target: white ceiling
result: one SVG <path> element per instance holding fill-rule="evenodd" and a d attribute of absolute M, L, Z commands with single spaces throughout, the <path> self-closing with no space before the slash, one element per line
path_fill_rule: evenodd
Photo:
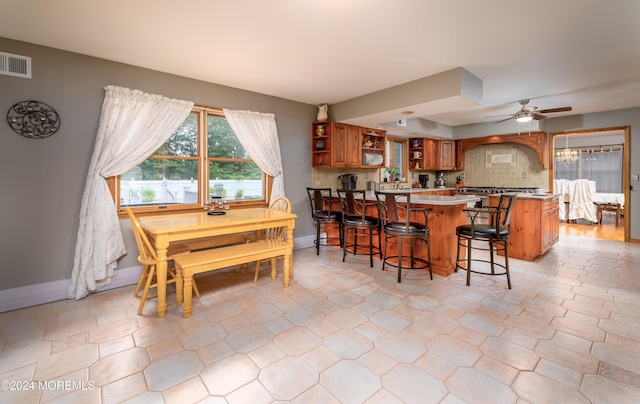
<path fill-rule="evenodd" d="M 426 115 L 417 110 L 414 115 L 451 126 L 499 120 L 488 115 L 513 114 L 519 110 L 518 100 L 528 98 L 541 109 L 572 106 L 573 112 L 551 114 L 555 117 L 640 106 L 640 1 L 636 0 L 280 0 L 108 0 L 0 0 L 0 36 L 52 47 L 311 104 L 333 104 L 460 67 L 482 80 L 483 90 L 481 105 Z"/>

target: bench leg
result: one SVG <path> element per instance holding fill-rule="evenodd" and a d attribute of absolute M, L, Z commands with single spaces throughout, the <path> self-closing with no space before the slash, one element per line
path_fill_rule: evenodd
<path fill-rule="evenodd" d="M 182 268 L 176 267 L 176 283 L 175 281 L 176 289 L 176 306 L 180 306 L 183 302 L 183 272 Z"/>
<path fill-rule="evenodd" d="M 184 305 L 183 310 L 185 318 L 189 318 L 192 313 L 192 287 L 193 275 L 188 275 L 184 277 L 183 296 L 184 294 Z"/>

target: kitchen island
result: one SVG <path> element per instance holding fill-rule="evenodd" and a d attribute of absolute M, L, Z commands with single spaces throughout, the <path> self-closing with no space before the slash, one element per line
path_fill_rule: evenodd
<path fill-rule="evenodd" d="M 509 249 L 509 257 L 531 261 L 549 251 L 559 241 L 559 195 L 518 193 L 513 205 L 510 226 Z M 499 195 L 490 195 L 490 204 L 495 206 L 498 202 Z"/>
<path fill-rule="evenodd" d="M 456 226 L 466 223 L 466 214 L 463 209 L 480 201 L 480 197 L 464 195 L 447 196 L 443 195 L 433 195 L 425 189 L 411 189 L 411 204 L 417 207 L 431 208 L 428 217 L 428 226 L 430 234 L 432 270 L 434 274 L 445 276 L 451 275 L 455 270 L 457 246 Z M 374 191 L 367 191 L 366 196 L 368 204 L 367 209 L 367 215 L 378 216 L 377 206 L 375 205 L 376 199 Z M 415 255 L 426 260 L 428 258 L 426 246 L 417 246 L 414 251 Z M 390 246 L 388 254 L 393 255 L 395 246 Z M 405 192 L 409 189 L 393 191 L 387 190 L 385 192 Z M 409 246 L 407 250 L 403 251 L 403 255 L 409 255 Z"/>

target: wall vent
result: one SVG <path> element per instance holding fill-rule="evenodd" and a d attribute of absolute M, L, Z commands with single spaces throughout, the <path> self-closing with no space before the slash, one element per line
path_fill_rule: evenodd
<path fill-rule="evenodd" d="M 0 52 L 0 74 L 19 77 L 26 78 L 31 78 L 31 57 L 23 56 L 4 52 Z"/>

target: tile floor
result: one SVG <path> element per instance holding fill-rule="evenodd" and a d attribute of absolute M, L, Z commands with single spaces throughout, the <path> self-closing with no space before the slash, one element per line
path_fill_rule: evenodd
<path fill-rule="evenodd" d="M 149 300 L 142 315 L 136 315 L 138 299 L 132 296 L 133 286 L 99 293 L 79 301 L 62 301 L 0 314 L 0 380 L 14 382 L 8 387 L 17 388 L 20 381 L 40 381 L 42 385 L 21 384 L 22 391 L 0 391 L 0 402 L 147 403 L 260 403 L 281 402 L 304 403 L 640 403 L 640 245 L 562 235 L 561 241 L 550 253 L 535 262 L 511 260 L 513 289 L 508 291 L 504 277 L 472 276 L 472 287 L 466 287 L 464 272 L 428 281 L 427 273 L 407 273 L 400 285 L 393 272 L 368 267 L 368 256 L 347 257 L 347 263 L 341 263 L 341 253 L 335 248 L 324 249 L 317 258 L 313 248 L 294 252 L 295 279 L 287 290 L 282 287 L 281 276 L 272 282 L 266 264 L 256 285 L 250 270 L 218 272 L 197 279 L 204 296 L 194 301 L 194 315 L 183 320 L 180 307 L 170 306 L 166 319 L 155 318 L 155 299 Z"/>

